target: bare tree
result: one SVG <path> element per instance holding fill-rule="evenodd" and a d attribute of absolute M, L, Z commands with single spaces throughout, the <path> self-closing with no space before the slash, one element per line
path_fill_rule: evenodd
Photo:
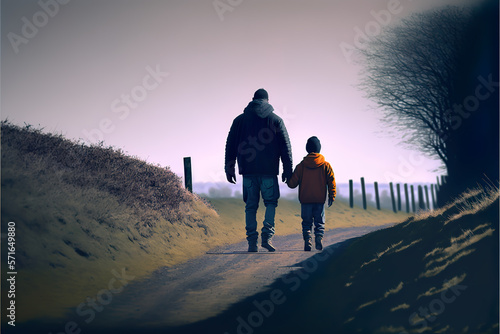
<path fill-rule="evenodd" d="M 459 56 L 463 47 L 464 30 L 469 17 L 466 11 L 455 7 L 448 7 L 443 9 L 425 13 L 414 14 L 372 40 L 369 46 L 361 51 L 364 68 L 361 88 L 367 93 L 367 97 L 375 101 L 384 113 L 384 120 L 391 128 L 399 133 L 403 133 L 404 143 L 423 152 L 429 156 L 441 159 L 447 168 L 454 158 L 450 151 L 450 140 L 453 140 L 454 114 L 453 104 L 456 97 L 455 85 L 459 75 L 458 70 Z"/>
<path fill-rule="evenodd" d="M 499 174 L 499 33 L 499 0 L 484 0 L 470 8 L 447 7 L 429 12 L 415 14 L 388 29 L 369 43 L 368 47 L 360 50 L 360 59 L 364 68 L 361 87 L 370 99 L 374 100 L 383 112 L 383 120 L 399 135 L 403 134 L 403 143 L 417 149 L 431 157 L 441 159 L 446 168 L 449 183 L 439 189 L 438 199 L 441 205 L 469 187 L 474 187 L 479 183 L 498 182 Z"/>

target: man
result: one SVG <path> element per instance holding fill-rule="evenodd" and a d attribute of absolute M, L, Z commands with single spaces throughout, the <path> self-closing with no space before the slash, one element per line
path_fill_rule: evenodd
<path fill-rule="evenodd" d="M 225 171 L 227 179 L 230 183 L 236 183 L 235 165 L 238 161 L 239 174 L 243 176 L 243 199 L 246 205 L 245 210 L 246 232 L 249 252 L 258 252 L 257 241 L 258 237 L 256 215 L 261 194 L 266 208 L 265 217 L 261 234 L 262 242 L 261 246 L 271 252 L 276 251 L 271 242 L 275 229 L 275 212 L 280 194 L 277 176 L 279 172 L 279 162 L 281 157 L 283 165 L 282 181 L 286 182 L 292 177 L 292 158 L 291 147 L 287 131 L 283 121 L 280 117 L 273 113 L 274 108 L 270 105 L 267 91 L 261 88 L 255 92 L 253 99 L 239 116 L 234 119 L 226 141 L 225 164 Z"/>

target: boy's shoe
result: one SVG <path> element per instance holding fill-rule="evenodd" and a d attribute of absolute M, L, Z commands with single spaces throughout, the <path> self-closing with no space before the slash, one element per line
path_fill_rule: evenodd
<path fill-rule="evenodd" d="M 321 250 L 323 249 L 322 240 L 322 236 L 316 236 L 315 239 L 315 247 L 317 250 Z"/>
<path fill-rule="evenodd" d="M 276 250 L 272 244 L 270 239 L 263 239 L 262 242 L 261 246 L 264 248 L 266 248 L 269 252 L 273 252 L 276 251 Z"/>
<path fill-rule="evenodd" d="M 304 245 L 304 251 L 311 251 L 312 249 L 312 239 L 310 238 L 306 238 L 308 239 L 304 239 L 305 244 Z"/>
<path fill-rule="evenodd" d="M 258 252 L 258 250 L 257 241 L 252 241 L 254 242 L 249 242 L 248 251 L 249 252 Z"/>

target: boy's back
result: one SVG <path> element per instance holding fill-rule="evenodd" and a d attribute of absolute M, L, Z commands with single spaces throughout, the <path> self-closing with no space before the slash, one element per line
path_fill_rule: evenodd
<path fill-rule="evenodd" d="M 336 185 L 333 171 L 331 166 L 320 153 L 309 153 L 296 168 L 288 184 L 289 187 L 294 188 L 299 184 L 299 201 L 302 203 L 325 203 L 327 192 L 328 191 L 329 199 L 334 199 L 336 195 Z"/>

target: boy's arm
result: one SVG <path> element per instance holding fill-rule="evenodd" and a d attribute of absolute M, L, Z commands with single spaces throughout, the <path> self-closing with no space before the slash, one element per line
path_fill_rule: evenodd
<path fill-rule="evenodd" d="M 336 196 L 336 184 L 334 174 L 331 166 L 328 162 L 326 165 L 326 175 L 328 191 L 328 199 L 334 201 Z"/>
<path fill-rule="evenodd" d="M 291 189 L 296 188 L 299 184 L 300 182 L 299 175 L 301 175 L 300 171 L 302 168 L 302 164 L 299 164 L 295 169 L 295 170 L 292 175 L 292 177 L 288 180 L 287 184 Z"/>

